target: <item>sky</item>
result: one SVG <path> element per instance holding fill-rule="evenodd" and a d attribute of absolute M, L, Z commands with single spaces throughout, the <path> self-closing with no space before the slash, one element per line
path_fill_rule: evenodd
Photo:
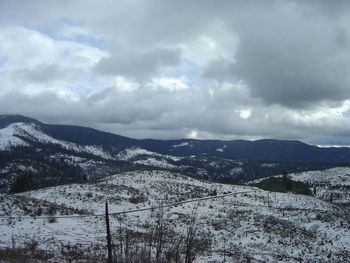
<path fill-rule="evenodd" d="M 180 138 L 211 139 L 247 139 L 252 140 L 266 138 L 301 140 L 307 143 L 322 145 L 350 145 L 350 0 L 329 1 L 325 0 L 175 0 L 0 0 L 0 114 L 22 114 L 49 123 L 81 125 L 135 138 L 175 139 Z"/>

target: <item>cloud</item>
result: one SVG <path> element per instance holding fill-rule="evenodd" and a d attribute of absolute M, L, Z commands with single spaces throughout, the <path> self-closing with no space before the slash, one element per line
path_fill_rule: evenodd
<path fill-rule="evenodd" d="M 127 51 L 123 50 L 120 52 L 109 57 L 103 59 L 97 64 L 95 69 L 97 73 L 102 74 L 119 76 L 123 76 L 131 78 L 139 78 L 143 79 L 152 76 L 157 73 L 161 70 L 166 67 L 173 66 L 177 65 L 180 61 L 180 50 L 176 49 L 157 48 L 149 51 L 140 52 L 136 51 Z"/>
<path fill-rule="evenodd" d="M 312 14 L 316 13 L 323 16 L 329 16 L 333 18 L 336 17 L 336 18 L 340 16 L 346 15 L 347 11 L 350 6 L 350 5 L 349 1 L 345 0 L 338 0 L 336 4 L 332 3 L 331 1 L 323 0 L 313 0 L 309 1 L 297 0 L 292 0 L 292 1 L 301 5 L 305 8 L 305 12 L 309 14 L 311 13 Z"/>
<path fill-rule="evenodd" d="M 183 75 L 183 77 L 177 78 L 162 77 L 158 78 L 155 78 L 147 85 L 151 88 L 158 91 L 167 91 L 171 92 L 184 90 L 189 88 L 189 87 L 186 83 L 186 79 Z"/>
<path fill-rule="evenodd" d="M 22 79 L 26 82 L 41 83 L 48 83 L 52 81 L 59 81 L 66 80 L 75 81 L 80 77 L 77 77 L 83 73 L 80 69 L 72 67 L 70 68 L 63 68 L 56 64 L 51 64 L 47 65 L 43 64 L 44 65 L 39 65 L 33 69 L 20 69 L 13 72 L 13 77 L 18 79 Z M 84 78 L 82 76 L 79 78 Z"/>
<path fill-rule="evenodd" d="M 335 143 L 349 142 L 350 82 L 349 72 L 350 62 L 350 22 L 349 1 L 341 0 L 335 4 L 330 1 L 270 0 L 264 1 L 224 0 L 180 1 L 128 0 L 98 2 L 93 0 L 83 0 L 22 1 L 0 1 L 0 106 L 0 113 L 17 113 L 31 116 L 53 123 L 70 123 L 91 126 L 133 137 L 174 138 L 189 137 L 219 139 L 246 139 L 269 138 L 300 139 L 310 142 Z"/>
<path fill-rule="evenodd" d="M 272 6 L 268 9 L 260 7 L 253 8 L 247 16 L 245 12 L 232 22 L 238 29 L 238 34 L 240 38 L 240 42 L 234 62 L 224 58 L 215 60 L 208 64 L 204 71 L 202 76 L 216 79 L 220 81 L 225 80 L 240 79 L 246 82 L 250 89 L 252 95 L 261 99 L 268 104 L 278 104 L 292 108 L 299 108 L 310 107 L 322 101 L 341 101 L 350 96 L 350 77 L 345 73 L 349 71 L 350 61 L 349 45 L 342 45 L 341 41 L 346 41 L 348 33 L 344 28 L 335 21 L 327 19 L 322 19 L 318 16 L 314 17 L 306 17 L 299 5 L 285 4 L 281 3 Z"/>

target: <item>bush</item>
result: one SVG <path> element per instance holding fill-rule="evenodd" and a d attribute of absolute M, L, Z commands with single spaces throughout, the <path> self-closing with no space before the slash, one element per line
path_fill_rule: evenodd
<path fill-rule="evenodd" d="M 26 241 L 25 243 L 25 247 L 29 250 L 33 250 L 32 251 L 36 249 L 38 246 L 38 241 L 34 240 L 36 239 L 31 239 L 30 241 Z"/>
<path fill-rule="evenodd" d="M 148 199 L 145 195 L 141 194 L 137 195 L 134 195 L 129 198 L 129 202 L 133 203 L 134 204 L 143 203 L 148 201 Z"/>
<path fill-rule="evenodd" d="M 36 217 L 37 216 L 41 216 L 43 212 L 43 210 L 40 206 L 35 212 Z"/>
<path fill-rule="evenodd" d="M 53 215 L 49 215 L 48 218 L 48 222 L 51 223 L 56 223 L 57 222 L 57 218 Z"/>

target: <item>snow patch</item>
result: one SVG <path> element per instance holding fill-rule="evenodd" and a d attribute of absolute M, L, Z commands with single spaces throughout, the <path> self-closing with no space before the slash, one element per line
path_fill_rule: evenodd
<path fill-rule="evenodd" d="M 8 150 L 14 147 L 27 146 L 29 146 L 29 144 L 17 136 L 18 135 L 20 135 L 19 132 L 20 131 L 18 126 L 16 124 L 12 124 L 8 126 L 7 127 L 0 130 L 0 151 L 1 149 L 3 151 Z"/>
<path fill-rule="evenodd" d="M 241 167 L 236 167 L 232 169 L 229 171 L 230 176 L 231 175 L 235 175 L 243 173 L 243 168 Z"/>
<path fill-rule="evenodd" d="M 185 142 L 175 145 L 171 146 L 174 148 L 189 146 L 191 145 L 187 142 Z"/>
<path fill-rule="evenodd" d="M 271 168 L 276 167 L 279 165 L 275 163 L 264 163 L 260 165 L 262 166 L 260 167 L 264 167 Z"/>
<path fill-rule="evenodd" d="M 158 160 L 154 158 L 148 158 L 144 160 L 138 160 L 133 163 L 137 164 L 141 164 L 144 165 L 157 167 L 161 168 L 170 169 L 175 169 L 178 167 L 167 162 L 163 160 Z"/>
<path fill-rule="evenodd" d="M 170 159 L 174 161 L 178 161 L 182 159 L 182 157 L 177 157 L 169 155 L 163 155 L 155 152 L 149 151 L 141 148 L 135 147 L 131 147 L 133 148 L 128 148 L 118 153 L 117 158 L 118 160 L 129 161 L 136 158 L 136 157 L 143 156 L 150 156 L 159 157 L 167 159 Z"/>

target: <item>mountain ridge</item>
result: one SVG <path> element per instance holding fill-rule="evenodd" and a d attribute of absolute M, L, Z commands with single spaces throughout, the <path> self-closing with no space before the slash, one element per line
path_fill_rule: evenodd
<path fill-rule="evenodd" d="M 324 169 L 350 163 L 350 148 L 321 148 L 303 143 L 299 141 L 266 139 L 254 141 L 236 140 L 230 141 L 185 139 L 173 140 L 135 139 L 97 130 L 93 128 L 69 125 L 46 124 L 31 118 L 19 115 L 0 115 L 0 191 L 9 191 L 17 178 L 30 170 L 34 172 L 37 178 L 50 178 L 50 174 L 54 174 L 56 184 L 103 177 L 116 173 L 136 169 L 164 169 L 183 173 L 196 178 L 214 181 L 227 182 L 240 182 L 281 173 L 282 171 L 295 172 Z M 42 186 L 52 184 L 48 181 L 41 183 L 35 183 Z"/>

